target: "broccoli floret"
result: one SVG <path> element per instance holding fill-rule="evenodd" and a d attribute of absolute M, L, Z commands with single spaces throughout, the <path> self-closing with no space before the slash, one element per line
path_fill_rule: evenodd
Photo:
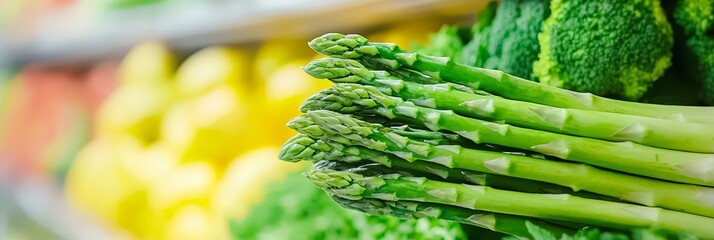
<path fill-rule="evenodd" d="M 464 45 L 460 35 L 458 27 L 445 25 L 436 33 L 431 35 L 430 38 L 429 44 L 423 46 L 417 45 L 413 47 L 414 51 L 423 54 L 428 55 L 450 57 L 460 63 L 462 54 L 461 53 Z"/>
<path fill-rule="evenodd" d="M 488 68 L 501 70 L 510 74 L 524 78 L 530 79 L 534 79 L 533 72 L 533 62 L 537 60 L 540 49 L 537 36 L 541 30 L 542 22 L 546 19 L 549 14 L 549 1 L 545 0 L 507 0 L 502 1 L 497 11 L 489 41 L 489 58 L 484 67 Z"/>
<path fill-rule="evenodd" d="M 503 0 L 498 6 L 491 28 L 490 37 L 488 41 L 488 49 L 489 57 L 484 67 L 493 68 L 499 64 L 503 51 L 504 41 L 513 35 L 516 35 L 517 24 L 515 24 L 519 15 L 518 11 L 519 0 Z"/>
<path fill-rule="evenodd" d="M 674 16 L 676 23 L 683 28 L 686 36 L 686 45 L 693 56 L 696 67 L 696 73 L 694 77 L 702 84 L 701 96 L 707 104 L 714 105 L 714 0 L 680 0 L 675 9 Z"/>
<path fill-rule="evenodd" d="M 589 92 L 597 95 L 617 97 L 632 100 L 640 98 L 671 64 L 671 49 L 673 45 L 673 35 L 671 27 L 661 6 L 659 0 L 594 0 L 590 1 L 580 0 L 553 0 L 550 6 L 551 14 L 543 24 L 543 30 L 538 36 L 541 49 L 538 61 L 534 63 L 534 74 L 542 83 L 582 92 Z"/>
<path fill-rule="evenodd" d="M 461 56 L 462 63 L 471 66 L 484 67 L 489 56 L 488 51 L 488 41 L 489 39 L 493 21 L 497 7 L 497 2 L 490 2 L 486 7 L 486 8 L 477 14 L 475 23 L 471 28 L 472 38 L 464 47 L 462 51 L 462 58 Z"/>

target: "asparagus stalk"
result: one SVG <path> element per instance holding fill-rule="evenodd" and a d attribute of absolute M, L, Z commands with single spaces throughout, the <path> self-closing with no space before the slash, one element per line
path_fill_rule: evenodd
<path fill-rule="evenodd" d="M 420 218 L 429 217 L 443 219 L 488 229 L 494 231 L 526 239 L 533 239 L 533 237 L 529 232 L 526 223 L 530 222 L 535 225 L 559 236 L 565 234 L 570 235 L 574 235 L 576 231 L 572 229 L 531 218 L 527 218 L 518 216 L 465 209 L 448 205 L 407 201 L 387 201 L 376 199 L 369 199 L 365 198 L 357 200 L 351 200 L 332 195 L 332 197 L 337 203 L 346 208 L 364 212 L 375 215 L 389 215 L 404 218 Z"/>
<path fill-rule="evenodd" d="M 431 77 L 430 81 L 448 81 L 483 90 L 510 99 L 533 102 L 553 107 L 569 108 L 619 113 L 702 123 L 714 123 L 714 107 L 672 106 L 639 103 L 615 100 L 597 96 L 587 93 L 574 92 L 530 81 L 507 74 L 501 71 L 473 67 L 454 62 L 451 58 L 430 56 L 405 51 L 394 44 L 384 43 L 372 43 L 362 36 L 354 34 L 343 35 L 338 33 L 328 33 L 309 42 L 309 46 L 318 53 L 332 57 L 352 59 L 356 59 L 373 67 L 380 67 L 387 70 L 412 69 Z M 428 79 L 415 74 L 417 80 Z"/>
<path fill-rule="evenodd" d="M 408 137 L 387 131 L 379 125 L 364 122 L 342 114 L 324 110 L 315 110 L 293 119 L 288 123 L 289 127 L 314 138 L 331 139 L 350 145 L 357 145 L 392 154 L 411 162 L 424 161 L 440 164 L 449 168 L 455 168 L 551 183 L 571 188 L 576 191 L 583 190 L 649 206 L 655 206 L 707 216 L 714 216 L 714 189 L 645 178 L 617 172 L 608 171 L 583 164 L 548 160 L 488 151 L 465 148 L 457 145 L 436 145 L 412 140 Z"/>
<path fill-rule="evenodd" d="M 370 108 L 386 117 L 409 117 L 420 121 L 427 127 L 433 130 L 447 130 L 458 134 L 477 143 L 481 142 L 527 150 L 532 150 L 546 155 L 640 175 L 686 183 L 714 186 L 714 154 L 693 153 L 652 147 L 630 142 L 613 142 L 522 128 L 460 116 L 449 110 L 438 110 L 417 106 L 410 102 L 385 94 L 375 87 L 344 83 L 335 85 L 332 90 L 317 94 L 305 101 L 326 101 L 331 102 L 342 97 L 347 100 L 339 100 L 345 108 L 355 109 L 355 105 L 366 109 Z M 321 104 L 306 103 L 302 106 L 316 106 Z"/>
<path fill-rule="evenodd" d="M 687 232 L 706 239 L 714 239 L 714 219 L 702 216 L 657 208 L 576 197 L 565 194 L 541 194 L 525 193 L 494 189 L 489 187 L 442 182 L 421 178 L 399 176 L 398 174 L 376 175 L 370 173 L 370 167 L 344 168 L 330 163 L 317 165 L 306 174 L 309 180 L 329 193 L 346 199 L 359 200 L 365 198 L 374 198 L 389 201 L 411 201 L 442 204 L 483 211 L 539 218 L 578 222 L 621 229 L 645 228 L 656 227 L 667 231 Z M 437 215 L 438 209 L 421 212 L 426 216 Z"/>
<path fill-rule="evenodd" d="M 354 146 L 328 140 L 338 138 L 333 136 L 322 139 L 316 139 L 303 134 L 297 134 L 291 138 L 282 146 L 279 156 L 280 160 L 295 162 L 303 160 L 316 161 L 338 161 L 352 163 L 363 161 L 371 161 L 401 171 L 422 174 L 430 174 L 432 178 L 437 177 L 449 182 L 475 184 L 497 188 L 522 192 L 538 193 L 567 194 L 590 198 L 613 201 L 619 201 L 615 198 L 583 191 L 576 192 L 566 187 L 553 184 L 506 176 L 490 174 L 448 167 L 438 164 L 424 161 L 410 162 L 399 158 L 394 155 L 359 146 Z"/>
<path fill-rule="evenodd" d="M 554 132 L 613 141 L 630 141 L 657 147 L 697 152 L 714 153 L 714 125 L 685 122 L 623 114 L 574 109 L 555 108 L 533 103 L 506 99 L 491 95 L 481 95 L 453 88 L 443 84 L 427 85 L 405 81 L 382 71 L 371 71 L 358 62 L 350 59 L 322 58 L 309 63 L 304 69 L 310 75 L 317 78 L 326 78 L 338 83 L 357 83 L 381 87 L 392 87 L 392 91 L 388 91 L 394 96 L 409 100 L 421 106 L 439 109 L 448 109 L 465 116 L 484 119 L 501 120 L 511 125 Z"/>

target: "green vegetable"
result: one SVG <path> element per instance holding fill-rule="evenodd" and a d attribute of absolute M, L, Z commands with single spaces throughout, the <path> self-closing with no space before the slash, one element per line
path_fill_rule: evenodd
<path fill-rule="evenodd" d="M 396 216 L 404 218 L 424 218 L 429 217 L 449 220 L 484 228 L 494 231 L 508 234 L 514 236 L 525 238 L 533 238 L 533 236 L 529 231 L 528 224 L 536 225 L 545 231 L 560 236 L 564 234 L 575 234 L 575 230 L 542 221 L 517 216 L 479 211 L 472 210 L 441 204 L 426 203 L 409 201 L 387 201 L 376 199 L 366 199 L 352 200 L 335 196 L 334 200 L 344 207 L 373 214 L 388 215 Z"/>
<path fill-rule="evenodd" d="M 638 100 L 671 64 L 671 49 L 673 45 L 673 33 L 658 0 L 585 1 L 573 0 L 552 0 L 551 5 L 551 15 L 543 24 L 543 31 L 539 36 L 539 42 L 542 48 L 538 60 L 534 65 L 534 74 L 544 84 L 602 96 L 614 96 L 631 100 Z"/>
<path fill-rule="evenodd" d="M 629 142 L 613 142 L 541 131 L 511 126 L 510 125 L 460 116 L 449 110 L 439 110 L 417 106 L 412 103 L 387 95 L 373 87 L 354 84 L 338 84 L 326 93 L 332 97 L 324 98 L 319 95 L 307 101 L 324 101 L 324 104 L 306 104 L 302 106 L 342 106 L 342 108 L 323 108 L 330 110 L 351 113 L 364 109 L 371 109 L 375 112 L 389 118 L 397 116 L 411 118 L 422 122 L 424 126 L 434 131 L 445 130 L 458 134 L 476 143 L 486 143 L 515 148 L 528 151 L 532 150 L 547 155 L 559 158 L 650 177 L 686 183 L 714 186 L 714 171 L 711 167 L 714 161 L 711 154 L 685 152 L 651 147 Z M 379 146 L 366 146 L 374 149 Z M 316 110 L 304 108 L 302 110 Z"/>
<path fill-rule="evenodd" d="M 648 207 L 576 197 L 564 194 L 542 194 L 524 193 L 501 190 L 480 186 L 442 182 L 418 177 L 405 177 L 398 174 L 372 174 L 369 167 L 361 167 L 353 168 L 348 165 L 320 164 L 305 174 L 311 182 L 329 193 L 343 198 L 355 200 L 366 198 L 375 198 L 387 201 L 410 201 L 443 204 L 475 210 L 551 219 L 589 223 L 596 226 L 604 226 L 626 230 L 640 228 L 658 227 L 664 230 L 689 232 L 702 238 L 714 238 L 714 219 L 680 212 Z M 436 211 L 424 213 L 436 215 Z"/>
<path fill-rule="evenodd" d="M 272 185 L 264 200 L 252 210 L 248 217 L 240 221 L 230 221 L 230 228 L 233 239 L 325 239 L 377 239 L 466 239 L 459 225 L 444 220 L 426 219 L 414 219 L 406 220 L 385 216 L 371 216 L 342 208 L 321 190 L 316 188 L 299 173 L 292 173 L 283 181 Z"/>
<path fill-rule="evenodd" d="M 490 34 L 497 7 L 497 2 L 491 1 L 482 11 L 477 14 L 475 23 L 471 29 L 472 36 L 470 41 L 465 45 L 462 51 L 461 62 L 466 65 L 480 67 L 485 65 L 489 57 L 488 47 L 489 44 Z"/>
<path fill-rule="evenodd" d="M 686 37 L 686 45 L 693 55 L 693 61 L 696 65 L 696 71 L 695 78 L 701 82 L 701 96 L 707 104 L 714 105 L 714 53 L 714 21 L 714 1 L 710 0 L 679 0 L 675 9 L 674 16 L 676 23 L 684 29 Z"/>
<path fill-rule="evenodd" d="M 615 232 L 600 231 L 599 229 L 590 227 L 584 228 L 580 230 L 574 235 L 562 235 L 559 237 L 555 237 L 559 235 L 535 224 L 528 222 L 526 225 L 528 232 L 533 236 L 532 240 L 613 240 L 628 240 L 632 239 L 639 240 L 697 240 L 698 238 L 690 234 L 678 232 L 679 233 L 674 233 L 666 231 L 653 229 L 637 229 L 633 231 L 631 235 Z M 517 238 L 509 237 L 502 240 L 517 240 Z"/>
<path fill-rule="evenodd" d="M 457 63 L 448 58 L 428 56 L 404 51 L 394 44 L 372 43 L 362 36 L 353 34 L 345 35 L 334 33 L 329 33 L 312 40 L 309 44 L 316 52 L 333 57 L 355 59 L 364 65 L 373 69 L 382 69 L 393 73 L 395 69 L 403 69 L 394 75 L 412 82 L 411 77 L 418 77 L 417 81 L 428 80 L 435 82 L 451 82 L 464 85 L 478 90 L 482 90 L 505 98 L 542 104 L 547 106 L 620 113 L 658 118 L 663 118 L 702 123 L 714 123 L 714 108 L 658 105 L 621 101 L 596 96 L 589 93 L 579 93 L 537 83 L 506 74 L 500 71 L 471 67 Z M 432 78 L 424 78 L 425 75 Z"/>
<path fill-rule="evenodd" d="M 510 100 L 491 95 L 475 94 L 467 88 L 451 87 L 443 84 L 427 85 L 405 81 L 381 71 L 370 71 L 358 62 L 347 59 L 323 58 L 310 63 L 303 69 L 310 75 L 317 78 L 328 78 L 335 82 L 357 83 L 382 87 L 392 87 L 394 91 L 389 91 L 393 96 L 408 100 L 422 106 L 453 111 L 461 115 L 483 119 L 503 121 L 508 124 L 527 128 L 614 141 L 631 141 L 650 146 L 696 152 L 714 153 L 714 125 L 692 123 L 630 115 L 574 109 L 555 108 L 534 103 Z"/>
<path fill-rule="evenodd" d="M 584 190 L 649 206 L 657 206 L 714 217 L 714 189 L 673 183 L 602 170 L 588 165 L 569 163 L 466 148 L 456 145 L 435 145 L 412 140 L 408 137 L 389 131 L 378 125 L 361 121 L 345 115 L 325 110 L 315 110 L 289 121 L 288 126 L 311 137 L 323 139 L 335 139 L 349 145 L 358 145 L 393 154 L 412 163 L 422 161 L 440 164 L 449 168 L 469 170 L 546 182 L 568 187 L 576 191 Z M 378 162 L 386 162 L 389 160 L 372 160 Z M 316 152 L 311 149 L 305 152 Z"/>
<path fill-rule="evenodd" d="M 546 193 L 561 194 L 565 193 L 585 197 L 613 201 L 617 201 L 616 198 L 580 191 L 576 192 L 566 187 L 548 183 L 506 176 L 473 171 L 449 167 L 436 163 L 425 161 L 409 162 L 394 155 L 355 145 L 349 145 L 329 140 L 333 139 L 340 139 L 340 136 L 323 136 L 322 140 L 302 134 L 298 134 L 286 142 L 281 149 L 279 157 L 282 160 L 295 162 L 300 160 L 317 161 L 323 160 L 349 162 L 371 161 L 394 169 L 421 175 L 425 175 L 451 182 L 457 182 L 489 186 L 500 189 L 534 193 Z"/>
<path fill-rule="evenodd" d="M 463 47 L 463 43 L 459 35 L 457 27 L 444 25 L 439 31 L 431 36 L 429 44 L 424 46 L 419 45 L 415 46 L 414 51 L 424 54 L 437 56 L 450 57 L 456 60 L 456 61 L 460 61 L 461 54 Z"/>
<path fill-rule="evenodd" d="M 542 22 L 549 16 L 549 0 L 503 0 L 500 4 L 496 13 L 488 40 L 489 48 L 489 58 L 485 65 L 479 66 L 491 69 L 500 70 L 513 75 L 527 79 L 535 79 L 533 75 L 533 64 L 538 58 L 540 47 L 538 40 L 538 35 L 541 30 Z"/>

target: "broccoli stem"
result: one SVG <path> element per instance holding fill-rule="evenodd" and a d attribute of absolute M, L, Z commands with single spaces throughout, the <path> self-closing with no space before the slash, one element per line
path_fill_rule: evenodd
<path fill-rule="evenodd" d="M 371 199 L 365 198 L 357 200 L 352 200 L 333 195 L 333 199 L 343 207 L 376 215 L 389 215 L 404 218 L 420 218 L 427 217 L 443 219 L 488 229 L 493 231 L 507 234 L 527 239 L 533 239 L 526 226 L 527 221 L 556 235 L 561 236 L 564 234 L 573 235 L 576 230 L 535 219 L 511 215 L 479 211 L 441 204 L 407 201 L 388 201 L 377 199 Z"/>
<path fill-rule="evenodd" d="M 435 163 L 424 161 L 409 162 L 394 155 L 363 147 L 350 145 L 333 141 L 329 139 L 339 139 L 339 136 L 331 136 L 318 139 L 302 134 L 297 134 L 288 140 L 281 149 L 279 159 L 287 161 L 296 162 L 301 160 L 318 161 L 338 161 L 350 163 L 365 161 L 370 161 L 400 170 L 423 175 L 427 174 L 450 182 L 474 184 L 521 192 L 540 193 L 567 194 L 589 198 L 613 201 L 618 201 L 617 198 L 592 193 L 584 191 L 573 191 L 572 189 L 554 184 L 501 175 L 490 174 L 455 168 L 451 168 Z"/>
<path fill-rule="evenodd" d="M 374 198 L 390 201 L 412 201 L 451 205 L 475 210 L 532 217 L 578 222 L 626 230 L 634 228 L 645 228 L 656 227 L 667 231 L 688 232 L 704 239 L 714 239 L 714 219 L 696 215 L 651 207 L 583 198 L 562 194 L 534 194 L 494 189 L 489 187 L 442 182 L 416 177 L 405 177 L 398 174 L 370 175 L 370 167 L 360 167 L 352 169 L 341 169 L 328 165 L 319 164 L 306 174 L 309 180 L 329 193 L 344 198 L 355 200 L 366 198 Z M 421 212 L 427 216 L 438 216 L 439 208 Z"/>
<path fill-rule="evenodd" d="M 315 110 L 294 119 L 287 123 L 289 127 L 314 138 L 327 139 L 337 139 L 348 145 L 357 145 L 392 154 L 412 163 L 422 161 L 440 164 L 449 168 L 462 169 L 546 182 L 568 187 L 576 191 L 583 190 L 649 206 L 658 206 L 708 216 L 714 216 L 714 189 L 662 181 L 599 169 L 588 165 L 540 159 L 523 156 L 465 148 L 457 145 L 436 145 L 412 140 L 408 137 L 391 132 L 376 124 L 367 123 L 343 114 L 324 110 Z"/>
<path fill-rule="evenodd" d="M 714 125 L 676 121 L 631 115 L 576 109 L 554 108 L 534 103 L 511 100 L 489 95 L 484 95 L 467 92 L 443 84 L 427 85 L 406 81 L 382 71 L 371 71 L 356 61 L 347 59 L 323 58 L 311 62 L 304 68 L 307 73 L 316 78 L 327 78 L 336 83 L 349 82 L 382 87 L 392 87 L 391 95 L 415 102 L 421 106 L 442 109 L 452 110 L 461 115 L 483 119 L 502 120 L 511 125 L 547 131 L 614 141 L 631 141 L 650 146 L 696 152 L 714 153 Z"/>
<path fill-rule="evenodd" d="M 312 49 L 321 54 L 339 58 L 356 59 L 363 62 L 370 62 L 372 66 L 377 66 L 386 70 L 391 70 L 407 68 L 415 70 L 432 77 L 436 81 L 446 81 L 464 85 L 476 89 L 480 89 L 510 99 L 532 102 L 554 107 L 579 109 L 618 113 L 701 123 L 714 123 L 714 107 L 677 106 L 648 104 L 622 101 L 596 96 L 589 93 L 579 93 L 530 81 L 507 74 L 501 71 L 472 67 L 452 61 L 450 58 L 429 56 L 405 51 L 393 44 L 383 43 L 372 43 L 362 36 L 354 34 L 343 35 L 336 33 L 329 33 L 312 40 L 309 45 Z"/>

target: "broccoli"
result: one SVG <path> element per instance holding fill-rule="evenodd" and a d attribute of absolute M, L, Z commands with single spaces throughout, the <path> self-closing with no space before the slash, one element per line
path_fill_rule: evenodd
<path fill-rule="evenodd" d="M 683 28 L 686 36 L 686 46 L 695 59 L 696 71 L 695 79 L 701 81 L 702 87 L 701 96 L 707 104 L 714 105 L 714 0 L 680 0 L 676 6 L 674 14 L 675 22 Z"/>
<path fill-rule="evenodd" d="M 537 60 L 540 49 L 537 36 L 541 30 L 542 22 L 549 16 L 549 1 L 545 0 L 507 0 L 501 2 L 494 21 L 492 31 L 489 42 L 489 53 L 490 57 L 486 63 L 485 68 L 497 69 L 516 76 L 529 79 L 534 79 L 533 72 L 533 62 Z"/>
<path fill-rule="evenodd" d="M 473 29 L 474 35 L 473 39 L 464 49 L 464 64 L 500 70 L 513 75 L 533 80 L 532 68 L 533 62 L 537 60 L 540 49 L 537 36 L 541 29 L 541 24 L 549 14 L 549 0 L 503 0 L 494 11 L 495 5 L 491 5 L 478 17 Z"/>
<path fill-rule="evenodd" d="M 672 29 L 658 0 L 595 0 L 591 1 L 579 0 L 553 0 L 550 6 L 551 14 L 543 24 L 542 31 L 538 37 L 541 48 L 538 61 L 534 63 L 534 74 L 542 83 L 582 92 L 589 92 L 597 95 L 617 97 L 637 101 L 671 64 L 673 37 Z"/>
<path fill-rule="evenodd" d="M 413 47 L 414 51 L 422 54 L 438 56 L 451 57 L 456 61 L 460 61 L 461 53 L 463 48 L 463 44 L 462 40 L 460 36 L 458 27 L 445 25 L 436 33 L 431 35 L 429 43 L 426 45 L 416 45 Z"/>
<path fill-rule="evenodd" d="M 497 2 L 490 2 L 486 7 L 486 8 L 477 14 L 475 23 L 471 28 L 472 38 L 463 48 L 461 57 L 462 63 L 470 66 L 483 67 L 488 59 L 488 42 L 492 26 L 491 26 L 494 18 L 497 6 Z"/>

